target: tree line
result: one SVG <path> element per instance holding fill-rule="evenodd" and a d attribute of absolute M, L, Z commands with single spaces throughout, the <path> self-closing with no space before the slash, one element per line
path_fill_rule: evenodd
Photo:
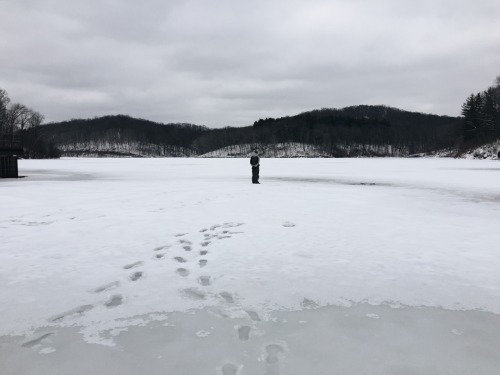
<path fill-rule="evenodd" d="M 146 120 L 121 115 L 82 120 L 74 120 L 44 125 L 41 130 L 47 140 L 55 144 L 68 155 L 81 155 L 87 152 L 97 153 L 104 150 L 116 154 L 157 156 L 183 156 L 200 155 L 230 146 L 249 145 L 272 145 L 292 143 L 299 143 L 313 145 L 320 149 L 326 154 L 335 157 L 358 156 L 402 156 L 454 147 L 460 134 L 460 118 L 431 115 L 404 111 L 386 106 L 354 106 L 341 109 L 324 109 L 311 111 L 294 116 L 260 119 L 250 126 L 215 129 L 189 124 L 161 124 Z"/>
<path fill-rule="evenodd" d="M 454 147 L 460 134 L 460 119 L 455 117 L 430 115 L 405 111 L 385 106 L 364 106 L 354 106 L 341 109 L 324 109 L 307 112 L 294 116 L 260 119 L 250 127 L 214 129 L 195 140 L 194 146 L 201 154 L 231 145 L 254 144 L 301 143 L 315 145 L 333 157 L 356 156 L 397 156 L 428 152 Z M 363 145 L 376 146 L 377 152 L 369 147 L 358 147 Z M 354 150 L 354 154 L 348 150 Z"/>
<path fill-rule="evenodd" d="M 117 156 L 137 156 L 141 155 L 154 156 L 191 156 L 194 152 L 192 146 L 193 140 L 209 130 L 205 127 L 185 123 L 163 124 L 147 120 L 134 118 L 124 115 L 115 115 L 86 119 L 77 119 L 56 123 L 47 124 L 40 128 L 46 139 L 55 144 L 67 155 L 79 156 L 89 152 L 96 155 Z"/>
<path fill-rule="evenodd" d="M 463 143 L 462 148 L 465 149 L 496 141 L 500 136 L 500 75 L 496 77 L 495 83 L 484 91 L 474 94 L 468 96 L 463 104 L 461 113 L 463 118 L 462 135 Z"/>
<path fill-rule="evenodd" d="M 39 130 L 44 118 L 42 114 L 32 109 L 21 103 L 12 103 L 7 92 L 0 88 L 0 140 L 5 143 L 10 142 L 20 142 L 23 149 L 23 157 L 31 158 L 52 157 L 58 157 L 59 153 L 57 149 L 54 145 L 47 142 L 40 134 Z"/>
<path fill-rule="evenodd" d="M 43 115 L 19 103 L 11 103 L 7 93 L 0 89 L 0 133 L 3 137 L 20 133 L 24 139 L 26 155 L 58 156 L 58 147 L 67 155 L 84 155 L 90 151 L 97 155 L 158 156 L 186 156 L 201 155 L 231 146 L 272 145 L 299 143 L 315 146 L 327 155 L 334 157 L 365 156 L 404 156 L 448 149 L 463 151 L 482 144 L 494 141 L 500 137 L 500 75 L 492 86 L 482 92 L 470 95 L 462 106 L 462 117 L 440 116 L 406 111 L 386 106 L 372 106 L 364 105 L 341 108 L 325 108 L 285 117 L 259 119 L 249 126 L 214 129 L 186 123 L 164 124 L 122 115 L 108 116 L 82 120 L 73 120 L 42 125 Z"/>

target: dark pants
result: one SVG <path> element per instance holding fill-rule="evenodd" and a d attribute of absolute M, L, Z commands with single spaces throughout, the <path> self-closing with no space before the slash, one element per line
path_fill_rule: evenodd
<path fill-rule="evenodd" d="M 259 183 L 259 166 L 255 166 L 257 167 L 252 167 L 252 183 Z"/>

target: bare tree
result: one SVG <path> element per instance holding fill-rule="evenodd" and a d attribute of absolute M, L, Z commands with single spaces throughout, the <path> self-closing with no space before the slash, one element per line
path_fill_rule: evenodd
<path fill-rule="evenodd" d="M 0 135 L 4 134 L 7 132 L 8 122 L 8 108 L 10 101 L 10 100 L 6 91 L 2 89 L 0 89 Z"/>
<path fill-rule="evenodd" d="M 27 125 L 27 129 L 32 129 L 37 127 L 41 125 L 44 119 L 44 116 L 38 112 L 33 110 L 30 110 L 30 114 L 26 125 Z"/>
<path fill-rule="evenodd" d="M 31 111 L 24 105 L 19 103 L 14 103 L 9 107 L 8 112 L 8 120 L 9 124 L 8 125 L 11 133 L 18 131 L 23 131 L 28 122 L 31 115 Z"/>

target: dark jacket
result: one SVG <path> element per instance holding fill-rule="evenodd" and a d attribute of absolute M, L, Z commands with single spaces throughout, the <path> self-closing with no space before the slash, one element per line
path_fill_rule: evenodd
<path fill-rule="evenodd" d="M 250 165 L 251 163 L 252 167 L 256 167 L 259 166 L 260 160 L 259 156 L 255 155 L 253 155 L 252 157 L 251 155 L 250 161 Z"/>

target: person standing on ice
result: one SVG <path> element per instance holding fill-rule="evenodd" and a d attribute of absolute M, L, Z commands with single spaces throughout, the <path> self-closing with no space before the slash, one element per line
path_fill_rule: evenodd
<path fill-rule="evenodd" d="M 258 150 L 254 150 L 253 154 L 250 159 L 250 163 L 252 167 L 252 183 L 255 184 L 260 184 L 259 181 L 259 175 L 260 159 L 258 155 Z"/>

